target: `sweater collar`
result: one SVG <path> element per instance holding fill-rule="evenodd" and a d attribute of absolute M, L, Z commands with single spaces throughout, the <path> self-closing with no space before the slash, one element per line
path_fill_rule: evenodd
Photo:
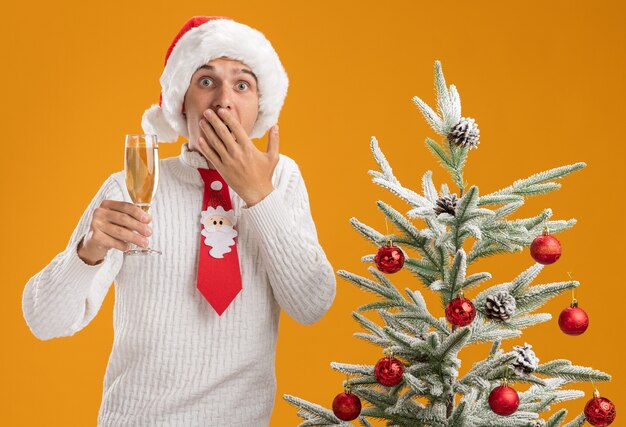
<path fill-rule="evenodd" d="M 176 162 L 174 162 L 174 174 L 183 181 L 199 185 L 205 185 L 198 171 L 198 168 L 204 168 L 209 169 L 208 161 L 205 158 L 200 152 L 190 150 L 188 141 L 181 145 L 181 152 Z"/>

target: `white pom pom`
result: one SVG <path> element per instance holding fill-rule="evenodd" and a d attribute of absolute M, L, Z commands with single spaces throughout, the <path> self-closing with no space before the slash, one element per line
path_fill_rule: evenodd
<path fill-rule="evenodd" d="M 175 142 L 178 138 L 178 133 L 170 126 L 165 117 L 162 108 L 157 104 L 153 104 L 150 108 L 145 111 L 142 118 L 142 126 L 144 133 L 151 134 L 156 134 L 158 142 Z"/>

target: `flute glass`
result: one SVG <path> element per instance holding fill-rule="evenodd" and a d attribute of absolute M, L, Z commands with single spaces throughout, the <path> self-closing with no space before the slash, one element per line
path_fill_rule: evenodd
<path fill-rule="evenodd" d="M 148 213 L 156 193 L 159 179 L 159 167 L 158 144 L 156 135 L 150 134 L 127 134 L 125 144 L 125 155 L 124 166 L 126 187 L 133 203 L 147 213 Z M 159 250 L 152 248 L 142 248 L 131 243 L 131 249 L 123 253 L 126 255 L 162 255 Z"/>

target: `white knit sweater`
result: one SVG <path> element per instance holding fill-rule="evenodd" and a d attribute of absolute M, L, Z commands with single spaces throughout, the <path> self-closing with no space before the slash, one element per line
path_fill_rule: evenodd
<path fill-rule="evenodd" d="M 114 341 L 104 379 L 102 401 L 98 417 L 98 426 L 268 426 L 276 389 L 275 354 L 280 308 L 301 324 L 310 324 L 320 319 L 334 301 L 336 287 L 334 272 L 319 242 L 310 211 L 307 191 L 298 166 L 291 158 L 281 154 L 272 178 L 274 191 L 251 208 L 231 189 L 231 200 L 237 219 L 237 245 L 244 288 L 220 317 L 197 289 L 197 266 L 200 242 L 200 217 L 204 185 L 196 167 L 208 167 L 203 155 L 188 149 L 185 142 L 180 156 L 160 160 L 160 183 L 151 209 L 153 234 L 149 239 L 152 247 L 162 250 L 162 256 L 125 256 L 117 249 L 110 250 L 101 265 L 89 266 L 77 256 L 77 246 L 89 228 L 93 211 L 105 199 L 131 201 L 125 188 L 123 172 L 114 173 L 104 183 L 84 213 L 66 248 L 26 284 L 23 295 L 23 314 L 32 333 L 41 340 L 72 335 L 84 328 L 97 314 L 113 280 L 115 285 L 114 324 Z"/>

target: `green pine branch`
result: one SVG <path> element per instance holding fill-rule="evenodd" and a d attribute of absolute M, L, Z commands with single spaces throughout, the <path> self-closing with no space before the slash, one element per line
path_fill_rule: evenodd
<path fill-rule="evenodd" d="M 525 179 L 516 180 L 513 184 L 503 189 L 491 193 L 484 197 L 495 196 L 516 196 L 527 197 L 546 193 L 560 188 L 560 184 L 552 181 L 552 180 L 561 178 L 573 172 L 581 169 L 587 165 L 583 162 L 579 162 L 574 164 L 558 167 L 545 171 L 537 173 Z"/>

